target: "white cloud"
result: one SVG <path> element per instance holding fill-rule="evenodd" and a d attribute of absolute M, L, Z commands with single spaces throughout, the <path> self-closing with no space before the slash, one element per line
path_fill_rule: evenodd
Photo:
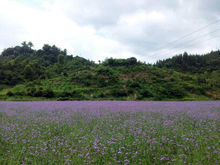
<path fill-rule="evenodd" d="M 114 0 L 110 1 L 96 0 L 92 1 L 88 0 L 33 0 L 29 1 L 3 0 L 0 3 L 0 50 L 12 46 L 19 44 L 23 41 L 32 41 L 36 48 L 40 48 L 44 43 L 54 44 L 62 48 L 67 48 L 68 52 L 74 55 L 79 55 L 96 61 L 103 60 L 107 57 L 122 58 L 127 58 L 133 56 L 141 60 L 149 62 L 154 62 L 159 59 L 169 57 L 175 54 L 187 51 L 194 53 L 203 53 L 214 49 L 219 48 L 220 31 L 212 32 L 220 27 L 220 22 L 209 26 L 198 33 L 195 33 L 189 37 L 172 44 L 167 44 L 209 23 L 214 20 L 220 19 L 220 9 L 217 5 L 217 0 L 210 1 L 206 0 L 202 1 L 162 0 L 155 1 L 151 0 Z M 207 6 L 206 10 L 203 9 Z"/>
<path fill-rule="evenodd" d="M 143 23 L 148 22 L 155 22 L 160 21 L 164 19 L 164 15 L 161 12 L 155 11 L 148 13 L 147 13 L 144 11 L 138 11 L 138 12 L 131 15 L 128 15 L 122 16 L 120 20 L 118 21 L 122 24 L 133 25 L 140 26 L 138 25 L 143 25 Z"/>
<path fill-rule="evenodd" d="M 75 22 L 67 17 L 62 13 L 58 11 L 52 10 L 39 10 L 27 7 L 20 4 L 16 2 L 6 2 L 1 4 L 1 9 L 1 14 L 3 14 L 5 19 L 9 20 L 13 23 L 9 26 L 11 28 L 15 27 L 19 25 L 21 30 L 17 29 L 17 30 L 13 35 L 17 38 L 17 42 L 20 43 L 25 40 L 28 41 L 32 41 L 35 45 L 35 47 L 39 48 L 45 43 L 51 44 L 55 44 L 63 48 L 66 48 L 70 51 L 68 52 L 76 55 L 77 54 L 96 61 L 105 59 L 107 57 L 120 57 L 122 53 L 128 51 L 126 46 L 120 44 L 119 42 L 97 35 L 97 31 L 91 26 L 80 26 Z M 13 31 L 7 31 L 11 29 L 7 29 L 1 31 L 1 36 L 5 31 L 10 34 Z M 2 10 L 2 9 L 10 8 L 14 13 L 9 12 L 6 10 Z M 10 41 L 14 44 L 14 40 L 15 38 L 11 37 Z M 12 45 L 3 45 L 4 46 L 10 46 Z"/>

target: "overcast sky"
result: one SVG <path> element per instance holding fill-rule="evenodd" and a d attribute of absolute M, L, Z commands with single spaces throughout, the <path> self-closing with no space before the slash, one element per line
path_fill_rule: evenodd
<path fill-rule="evenodd" d="M 179 53 L 186 51 L 190 53 L 204 53 L 220 48 L 220 4 L 219 0 L 0 0 L 0 52 L 5 48 L 18 45 L 23 41 L 32 41 L 36 49 L 41 48 L 43 44 L 54 44 L 62 49 L 66 48 L 69 54 L 78 55 L 94 61 L 103 60 L 108 57 L 121 58 L 135 57 L 139 60 L 149 62 L 154 62 L 160 59 L 167 58 Z"/>

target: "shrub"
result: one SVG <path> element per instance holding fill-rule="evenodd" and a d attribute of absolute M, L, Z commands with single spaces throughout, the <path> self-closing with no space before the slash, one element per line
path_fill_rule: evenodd
<path fill-rule="evenodd" d="M 9 91 L 5 94 L 10 97 L 10 96 L 14 96 L 14 93 L 10 91 Z"/>
<path fill-rule="evenodd" d="M 150 97 L 154 96 L 153 95 L 151 91 L 150 90 L 150 89 L 145 88 L 141 90 L 140 93 L 141 97 L 145 98 Z"/>
<path fill-rule="evenodd" d="M 23 91 L 17 91 L 13 93 L 16 95 L 19 96 L 25 96 L 25 92 Z"/>
<path fill-rule="evenodd" d="M 110 92 L 111 95 L 115 97 L 123 97 L 128 96 L 127 91 L 128 90 L 122 89 L 112 89 Z"/>
<path fill-rule="evenodd" d="M 135 81 L 129 81 L 128 83 L 128 87 L 133 88 L 141 88 L 141 86 L 139 82 Z"/>
<path fill-rule="evenodd" d="M 45 97 L 50 98 L 54 97 L 54 93 L 51 89 L 47 89 L 39 88 L 38 89 L 35 87 L 29 87 L 31 88 L 27 88 L 27 92 L 25 93 L 29 96 L 36 97 Z"/>
<path fill-rule="evenodd" d="M 28 89 L 27 87 L 26 94 L 28 96 L 36 96 L 36 91 L 37 91 L 35 87 L 29 87 Z"/>
<path fill-rule="evenodd" d="M 155 92 L 154 97 L 158 99 L 159 100 L 161 100 L 163 98 L 183 98 L 184 95 L 185 97 L 185 93 L 181 86 L 178 86 L 172 83 L 169 83 L 165 84 L 161 85 L 163 86 L 159 86 L 155 87 Z"/>
<path fill-rule="evenodd" d="M 43 90 L 43 97 L 51 98 L 54 97 L 54 92 L 50 89 L 45 89 L 47 90 Z"/>

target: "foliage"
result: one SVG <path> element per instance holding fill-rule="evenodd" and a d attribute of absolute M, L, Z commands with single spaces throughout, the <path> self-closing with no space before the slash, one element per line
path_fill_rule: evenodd
<path fill-rule="evenodd" d="M 136 65 L 137 63 L 137 59 L 134 57 L 130 57 L 132 58 L 124 59 L 116 59 L 110 58 L 104 61 L 103 64 L 107 66 L 125 66 Z"/>
<path fill-rule="evenodd" d="M 133 57 L 126 59 L 116 59 L 110 58 L 98 64 L 78 56 L 67 55 L 67 49 L 62 50 L 55 45 L 51 46 L 46 44 L 39 50 L 32 49 L 33 45 L 31 42 L 23 42 L 21 46 L 17 46 L 5 49 L 0 56 L 0 98 L 9 99 L 10 97 L 24 99 L 27 97 L 51 98 L 55 100 L 97 99 L 110 99 L 149 100 L 186 99 L 192 96 L 197 98 L 216 99 L 220 99 L 220 57 L 220 51 L 216 51 L 202 56 L 196 55 L 189 55 L 186 53 L 163 61 L 159 61 L 154 65 L 146 64 L 139 61 Z"/>
<path fill-rule="evenodd" d="M 157 62 L 156 65 L 157 66 L 161 68 L 169 68 L 182 72 L 187 73 L 185 72 L 194 73 L 198 73 L 211 72 L 216 70 L 220 70 L 220 51 L 212 51 L 212 52 L 205 55 L 200 56 L 198 55 L 188 55 L 186 52 L 182 55 L 175 56 L 171 58 Z"/>

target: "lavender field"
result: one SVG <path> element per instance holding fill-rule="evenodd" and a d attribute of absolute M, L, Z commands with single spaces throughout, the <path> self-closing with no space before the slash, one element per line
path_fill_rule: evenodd
<path fill-rule="evenodd" d="M 191 102 L 145 102 L 111 101 L 79 101 L 45 102 L 0 102 L 0 164 L 198 164 L 211 165 L 220 163 L 220 101 Z"/>

